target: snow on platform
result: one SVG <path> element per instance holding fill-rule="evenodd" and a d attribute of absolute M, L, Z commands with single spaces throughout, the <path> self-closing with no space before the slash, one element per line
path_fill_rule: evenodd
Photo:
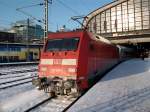
<path fill-rule="evenodd" d="M 150 57 L 149 59 L 145 59 L 144 61 L 140 59 L 133 59 L 122 63 L 115 68 L 110 72 L 99 82 L 95 85 L 68 110 L 68 112 L 150 112 Z"/>

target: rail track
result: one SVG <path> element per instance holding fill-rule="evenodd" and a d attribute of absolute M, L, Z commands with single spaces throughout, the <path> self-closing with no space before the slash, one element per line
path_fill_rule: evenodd
<path fill-rule="evenodd" d="M 38 70 L 36 69 L 33 69 L 29 70 L 16 70 L 11 72 L 11 71 L 0 73 L 0 76 L 4 75 L 15 74 L 28 72 L 33 72 Z"/>
<path fill-rule="evenodd" d="M 8 81 L 2 82 L 0 84 L 0 89 L 5 89 L 16 86 L 20 86 L 19 85 L 27 83 L 32 82 L 32 78 L 35 78 L 37 76 L 31 76 L 29 77 L 22 78 L 20 79 L 16 79 Z"/>
<path fill-rule="evenodd" d="M 42 101 L 31 107 L 24 111 L 25 112 L 29 112 L 35 109 L 49 101 L 54 97 L 50 97 Z"/>
<path fill-rule="evenodd" d="M 28 79 L 32 79 L 34 77 L 32 76 L 28 77 L 19 79 L 15 79 L 13 80 L 0 83 L 0 85 L 8 84 L 11 83 L 20 81 Z"/>
<path fill-rule="evenodd" d="M 4 77 L 0 77 L 0 80 L 4 79 L 8 78 L 7 79 L 20 77 L 26 76 L 26 74 L 21 74 L 23 75 L 13 75 Z"/>
<path fill-rule="evenodd" d="M 28 65 L 29 66 L 24 65 L 26 66 L 21 65 L 19 68 L 19 66 L 15 67 L 17 66 L 13 67 L 14 66 L 9 67 L 5 66 L 7 67 L 2 67 L 0 71 L 0 90 L 5 89 L 16 86 L 20 86 L 19 85 L 27 83 L 32 82 L 32 78 L 37 77 L 37 68 L 36 66 L 32 66 Z"/>
<path fill-rule="evenodd" d="M 30 80 L 22 82 L 9 85 L 8 86 L 0 87 L 0 91 L 1 90 L 9 88 L 16 86 L 17 86 L 28 83 L 32 82 L 32 80 Z"/>
<path fill-rule="evenodd" d="M 0 73 L 9 72 L 7 71 L 11 72 L 16 71 L 21 71 L 33 69 L 37 69 L 37 64 L 33 65 L 34 64 L 28 65 L 21 64 L 19 65 L 15 66 L 17 65 L 11 66 L 6 66 L 8 65 L 4 66 L 0 66 Z M 1 64 L 0 63 L 0 65 L 1 65 Z"/>
<path fill-rule="evenodd" d="M 66 109 L 70 104 L 76 100 L 76 98 L 70 98 L 64 97 L 60 96 L 62 97 L 50 97 L 46 99 L 31 107 L 24 111 L 25 112 L 35 112 L 39 111 L 39 112 L 44 110 L 41 109 L 45 108 L 49 109 L 45 111 L 50 112 L 61 112 L 65 110 L 63 109 Z"/>

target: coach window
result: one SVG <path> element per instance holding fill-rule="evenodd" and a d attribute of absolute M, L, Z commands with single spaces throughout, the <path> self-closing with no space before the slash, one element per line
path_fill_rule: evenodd
<path fill-rule="evenodd" d="M 3 59 L 1 55 L 0 57 L 0 61 L 1 63 Z"/>
<path fill-rule="evenodd" d="M 7 61 L 7 57 L 5 56 L 3 56 L 3 61 L 6 62 Z"/>

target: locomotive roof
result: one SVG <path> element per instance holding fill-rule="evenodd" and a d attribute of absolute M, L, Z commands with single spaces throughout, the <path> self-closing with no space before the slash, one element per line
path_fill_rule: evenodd
<path fill-rule="evenodd" d="M 61 37 L 70 38 L 68 36 L 74 37 L 78 37 L 82 36 L 83 33 L 87 33 L 90 37 L 92 39 L 96 41 L 100 41 L 107 44 L 113 44 L 111 42 L 103 37 L 100 36 L 92 33 L 85 30 L 77 30 L 73 31 L 61 32 L 49 33 L 48 38 L 53 38 L 51 39 L 58 38 L 63 38 Z"/>
<path fill-rule="evenodd" d="M 74 30 L 74 31 L 60 32 L 49 33 L 48 36 L 48 38 L 61 38 L 66 36 L 66 37 L 70 36 L 74 37 L 78 36 L 77 37 L 81 36 L 84 32 L 88 32 L 85 30 Z"/>

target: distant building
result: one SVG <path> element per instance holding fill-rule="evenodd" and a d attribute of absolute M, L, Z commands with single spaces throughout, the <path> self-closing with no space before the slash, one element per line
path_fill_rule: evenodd
<path fill-rule="evenodd" d="M 64 25 L 56 32 L 63 32 L 72 31 L 69 29 L 65 27 L 67 26 Z"/>
<path fill-rule="evenodd" d="M 29 20 L 29 22 L 26 20 L 22 20 L 20 21 L 16 21 L 16 22 L 12 24 L 12 29 L 11 27 L 10 32 L 16 33 L 18 38 L 19 36 L 21 39 L 21 40 L 25 41 L 23 40 L 27 40 L 28 37 L 29 41 L 36 39 L 42 40 L 44 34 L 44 30 L 43 30 L 42 26 L 36 24 L 31 20 Z"/>
<path fill-rule="evenodd" d="M 8 43 L 15 42 L 15 40 L 17 40 L 16 36 L 15 35 L 17 34 L 13 33 L 7 33 L 9 32 L 0 31 L 0 42 Z"/>

